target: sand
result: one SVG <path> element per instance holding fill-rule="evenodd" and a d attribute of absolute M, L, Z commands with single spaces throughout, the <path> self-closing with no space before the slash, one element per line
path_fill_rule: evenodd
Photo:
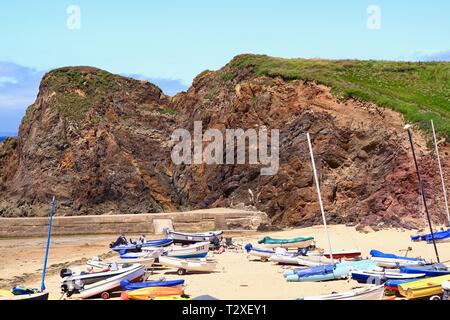
<path fill-rule="evenodd" d="M 345 280 L 322 283 L 287 283 L 282 275 L 286 268 L 268 262 L 264 263 L 255 258 L 248 258 L 244 252 L 226 252 L 222 254 L 210 253 L 210 257 L 218 261 L 218 271 L 210 274 L 194 274 L 181 277 L 175 274 L 175 270 L 159 269 L 149 276 L 149 280 L 158 280 L 162 278 L 169 280 L 182 278 L 186 280 L 186 293 L 193 296 L 208 294 L 220 299 L 255 300 L 268 300 L 293 299 L 304 296 L 326 294 L 350 289 L 358 285 L 354 280 Z M 361 250 L 364 257 L 368 257 L 371 248 L 395 254 L 404 254 L 401 250 L 412 249 L 408 256 L 421 257 L 435 261 L 433 246 L 425 243 L 412 243 L 409 236 L 416 232 L 397 229 L 390 229 L 365 234 L 357 231 L 353 227 L 339 226 L 329 226 L 333 250 L 357 248 Z M 61 298 L 59 270 L 64 267 L 70 267 L 75 270 L 83 267 L 86 260 L 94 256 L 111 257 L 116 255 L 109 250 L 109 244 L 116 237 L 112 236 L 85 236 L 81 237 L 56 237 L 52 239 L 49 257 L 46 284 L 53 300 Z M 9 288 L 17 284 L 39 288 L 46 239 L 0 240 L 0 288 Z M 250 232 L 230 235 L 235 243 L 243 245 L 250 243 L 256 244 L 257 240 L 267 235 L 279 238 L 289 238 L 303 236 L 314 236 L 319 247 L 327 249 L 323 228 L 318 226 L 309 228 L 295 229 L 279 232 L 260 233 Z M 450 261 L 450 243 L 437 244 L 442 261 Z"/>

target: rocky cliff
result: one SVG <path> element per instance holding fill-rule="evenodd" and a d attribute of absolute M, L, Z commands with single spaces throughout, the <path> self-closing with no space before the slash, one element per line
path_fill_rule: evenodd
<path fill-rule="evenodd" d="M 89 67 L 65 68 L 52 71 L 43 78 L 37 100 L 27 111 L 17 140 L 9 139 L 0 144 L 0 216 L 40 216 L 48 214 L 48 205 L 52 195 L 57 195 L 60 214 L 69 215 L 88 214 L 161 212 L 192 208 L 204 208 L 222 206 L 253 206 L 268 213 L 275 224 L 300 226 L 320 223 L 320 215 L 313 180 L 305 133 L 311 132 L 326 210 L 331 222 L 381 226 L 412 226 L 423 221 L 423 216 L 415 173 L 406 137 L 402 115 L 369 102 L 339 97 L 328 87 L 313 81 L 258 74 L 251 65 L 242 66 L 237 63 L 242 56 L 236 58 L 221 70 L 204 72 L 197 77 L 188 91 L 169 98 L 152 84 L 122 77 Z M 183 128 L 193 131 L 194 121 L 202 121 L 203 130 L 213 128 L 225 133 L 225 129 L 280 129 L 280 169 L 275 176 L 263 176 L 259 173 L 262 165 L 174 165 L 171 160 L 172 144 L 169 139 L 174 129 Z M 432 216 L 436 221 L 443 222 L 445 215 L 435 157 L 427 146 L 430 136 L 416 131 L 415 140 L 419 154 Z M 443 153 L 446 176 L 450 175 L 448 161 Z"/>

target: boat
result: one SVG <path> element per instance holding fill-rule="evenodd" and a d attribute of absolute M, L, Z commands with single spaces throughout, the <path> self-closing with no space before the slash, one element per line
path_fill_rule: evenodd
<path fill-rule="evenodd" d="M 302 298 L 297 300 L 383 300 L 384 294 L 384 285 L 379 285 L 377 286 L 372 286 L 360 288 L 356 288 L 346 292 L 338 293 L 333 293 L 329 295 Z"/>
<path fill-rule="evenodd" d="M 248 256 L 253 256 L 258 257 L 264 262 L 268 261 L 270 257 L 272 257 L 275 253 L 275 251 L 273 250 L 257 248 L 254 247 L 250 244 L 248 244 L 244 247 L 246 251 Z"/>
<path fill-rule="evenodd" d="M 381 251 L 373 250 L 369 253 L 372 257 L 371 259 L 376 262 L 378 266 L 386 268 L 398 268 L 410 266 L 418 266 L 425 265 L 428 263 L 424 259 L 418 258 L 413 258 L 404 256 L 400 256 L 392 254 L 386 254 Z"/>
<path fill-rule="evenodd" d="M 418 280 L 416 279 L 405 279 L 401 280 L 393 279 L 389 279 L 384 283 L 385 289 L 385 290 L 390 291 L 394 291 L 398 292 L 398 285 L 416 281 Z"/>
<path fill-rule="evenodd" d="M 443 276 L 430 278 L 426 278 L 421 280 L 398 285 L 399 292 L 401 295 L 409 299 L 415 299 L 426 298 L 442 294 L 443 292 L 442 286 L 445 282 L 450 280 L 450 275 Z"/>
<path fill-rule="evenodd" d="M 297 248 L 295 249 L 302 248 L 306 248 L 311 247 L 314 241 L 314 237 L 301 237 L 290 239 L 275 239 L 270 237 L 266 237 L 262 239 L 258 242 L 258 243 L 263 245 L 268 248 Z"/>
<path fill-rule="evenodd" d="M 350 262 L 344 262 L 342 263 L 325 265 L 307 268 L 301 268 L 288 271 L 283 274 L 288 282 L 317 282 L 335 280 L 340 279 L 344 279 L 349 277 L 351 272 L 355 270 L 370 270 L 376 267 L 375 263 L 369 259 L 365 260 Z"/>
<path fill-rule="evenodd" d="M 356 249 L 348 249 L 346 250 L 333 250 L 332 255 L 334 259 L 354 259 L 359 258 L 362 254 L 360 250 Z M 327 252 L 322 253 L 318 251 L 314 251 L 312 252 L 308 252 L 307 255 L 310 256 L 324 255 L 326 258 L 331 258 L 331 253 Z"/>
<path fill-rule="evenodd" d="M 220 241 L 224 231 L 214 231 L 202 233 L 188 233 L 178 232 L 172 231 L 168 229 L 164 229 L 167 239 L 171 239 L 175 243 L 188 244 L 192 244 L 200 242 L 205 242 L 212 243 L 217 237 Z"/>
<path fill-rule="evenodd" d="M 401 280 L 412 280 L 425 277 L 425 273 L 409 274 L 405 274 L 397 272 L 376 271 L 372 270 L 367 270 L 365 271 L 355 271 L 351 273 L 351 278 L 359 283 L 372 284 L 376 284 L 378 285 L 383 283 L 390 279 Z"/>
<path fill-rule="evenodd" d="M 49 296 L 49 292 L 48 291 L 25 294 L 15 295 L 10 291 L 4 290 L 0 290 L 0 301 L 6 301 L 4 300 L 11 301 L 22 301 L 43 300 L 48 300 Z"/>
<path fill-rule="evenodd" d="M 157 248 L 170 246 L 173 242 L 173 240 L 169 239 L 163 239 L 159 240 L 151 240 L 144 242 L 138 242 L 128 243 L 116 245 L 115 246 L 111 245 L 111 249 L 122 254 L 124 254 L 128 252 L 138 252 L 142 251 L 142 248 L 151 247 L 159 247 Z"/>
<path fill-rule="evenodd" d="M 160 297 L 179 296 L 184 296 L 184 289 L 176 287 L 146 287 L 138 290 L 128 291 L 122 292 L 121 296 L 121 300 L 152 300 L 152 298 Z"/>
<path fill-rule="evenodd" d="M 415 242 L 425 241 L 428 242 L 432 240 L 432 235 L 430 234 L 426 234 L 422 235 L 415 235 L 411 236 L 411 240 Z M 450 229 L 447 229 L 449 230 L 435 232 L 434 235 L 436 241 L 439 241 L 439 239 L 445 239 L 450 237 Z"/>
<path fill-rule="evenodd" d="M 200 242 L 198 243 L 192 244 L 184 246 L 174 246 L 167 248 L 162 252 L 164 256 L 174 257 L 183 259 L 192 258 L 204 258 L 208 255 L 210 242 Z M 142 248 L 143 252 L 151 252 L 155 248 Z"/>
<path fill-rule="evenodd" d="M 99 289 L 99 290 L 110 286 L 112 284 L 116 284 L 109 289 L 113 289 L 120 286 L 120 281 L 125 280 L 133 280 L 137 279 L 145 274 L 145 266 L 138 264 L 131 264 L 119 265 L 114 263 L 107 266 L 100 272 L 83 272 L 75 273 L 68 269 L 62 269 L 60 274 L 62 279 L 61 282 L 61 288 L 62 292 L 66 293 L 70 296 L 75 293 L 86 292 L 82 294 L 85 296 L 90 297 L 92 293 Z M 96 293 L 98 294 L 103 293 L 102 292 Z"/>
<path fill-rule="evenodd" d="M 124 280 L 120 282 L 120 284 L 121 288 L 126 291 L 130 291 L 135 290 L 151 287 L 175 287 L 182 288 L 185 282 L 184 280 L 161 281 L 152 281 L 140 282 L 132 283 L 128 280 Z"/>
<path fill-rule="evenodd" d="M 285 249 L 279 248 L 275 252 L 275 254 L 270 257 L 269 261 L 280 264 L 295 265 L 306 266 L 310 267 L 322 265 L 326 264 L 330 264 L 333 262 L 324 256 L 319 255 L 315 255 L 309 256 L 310 255 L 303 256 L 301 252 L 291 253 Z"/>
<path fill-rule="evenodd" d="M 428 277 L 436 277 L 440 276 L 449 275 L 450 274 L 450 270 L 448 270 L 447 266 L 443 264 L 432 264 L 430 265 L 421 266 L 413 267 L 408 267 L 402 268 L 401 267 L 400 272 L 406 274 L 412 274 L 423 273 Z"/>
<path fill-rule="evenodd" d="M 94 257 L 87 262 L 87 266 L 95 268 L 102 269 L 111 265 L 115 263 L 119 265 L 130 264 L 142 264 L 147 268 L 151 268 L 156 261 L 163 252 L 162 248 L 158 248 L 158 250 L 150 252 L 146 252 L 132 253 L 134 252 L 124 254 L 117 258 L 113 258 L 105 261 L 100 260 L 99 257 Z"/>
<path fill-rule="evenodd" d="M 215 261 L 204 259 L 182 259 L 164 256 L 159 257 L 159 263 L 164 266 L 174 268 L 179 270 L 177 272 L 179 275 L 183 275 L 187 272 L 213 272 L 216 268 L 217 262 Z"/>

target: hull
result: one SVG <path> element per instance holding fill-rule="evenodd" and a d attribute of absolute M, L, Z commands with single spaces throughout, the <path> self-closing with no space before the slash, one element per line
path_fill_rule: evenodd
<path fill-rule="evenodd" d="M 312 297 L 308 297 L 300 300 L 382 300 L 384 296 L 384 286 L 374 286 L 366 288 L 358 288 L 350 291 L 328 295 Z"/>
<path fill-rule="evenodd" d="M 173 242 L 171 239 L 163 239 L 159 240 L 154 240 L 148 241 L 144 243 L 132 243 L 121 245 L 116 246 L 110 249 L 117 252 L 124 251 L 130 251 L 139 252 L 143 249 L 141 248 L 152 247 L 158 247 L 158 248 L 170 246 Z"/>
<path fill-rule="evenodd" d="M 90 260 L 85 264 L 89 267 L 97 268 L 98 269 L 102 269 L 112 264 L 113 263 L 115 263 L 119 265 L 139 264 L 143 265 L 147 268 L 151 268 L 154 264 L 156 259 L 152 257 L 146 257 L 148 258 L 142 257 L 144 258 L 130 258 L 126 259 L 118 258 L 113 260 L 103 261 L 92 259 Z"/>
<path fill-rule="evenodd" d="M 427 278 L 422 280 L 401 284 L 398 286 L 400 294 L 405 297 L 409 299 L 416 299 L 430 297 L 436 295 L 441 295 L 443 291 L 442 287 L 443 283 L 450 280 L 450 274 L 445 276 L 431 278 Z"/>
<path fill-rule="evenodd" d="M 334 260 L 335 259 L 343 259 L 345 258 L 350 259 L 354 259 L 360 257 L 362 253 L 358 250 L 342 250 L 340 251 L 332 252 Z M 325 257 L 330 258 L 331 258 L 331 254 L 327 252 L 325 252 L 324 255 Z"/>
<path fill-rule="evenodd" d="M 270 256 L 269 261 L 280 264 L 295 265 L 305 266 L 310 267 L 322 265 L 331 263 L 331 260 L 326 258 L 322 256 L 301 256 L 283 255 L 279 255 L 275 254 L 275 255 Z"/>
<path fill-rule="evenodd" d="M 424 260 L 420 261 L 415 261 L 400 259 L 385 258 L 375 257 L 370 258 L 380 267 L 389 268 L 399 268 L 408 267 L 421 266 L 427 263 Z"/>
<path fill-rule="evenodd" d="M 184 280 L 162 281 L 154 281 L 140 282 L 132 283 L 127 280 L 125 280 L 120 283 L 122 289 L 128 291 L 136 290 L 145 288 L 154 287 L 173 287 L 182 288 L 184 284 Z"/>
<path fill-rule="evenodd" d="M 159 263 L 164 266 L 169 267 L 180 269 L 188 271 L 205 272 L 211 272 L 215 270 L 217 263 L 215 262 L 204 260 L 193 260 L 181 259 L 169 257 L 161 256 L 159 260 Z"/>
<path fill-rule="evenodd" d="M 294 242 L 284 243 L 263 243 L 264 247 L 269 248 L 273 248 L 273 249 L 277 248 L 294 249 L 299 249 L 311 247 L 313 244 L 314 240 L 307 240 L 303 241 Z"/>
<path fill-rule="evenodd" d="M 86 299 L 94 297 L 103 293 L 104 292 L 109 292 L 115 289 L 120 288 L 120 283 L 124 280 L 133 281 L 143 277 L 145 273 L 145 267 L 141 265 L 135 265 L 133 269 L 129 271 L 124 273 L 104 280 L 93 284 L 89 286 L 85 286 L 83 290 L 80 291 L 80 296 L 82 299 Z"/>
<path fill-rule="evenodd" d="M 157 297 L 166 297 L 181 296 L 184 294 L 184 290 L 179 288 L 173 287 L 152 287 L 150 288 L 145 288 L 137 290 L 125 292 L 122 293 L 121 298 L 123 300 L 150 300 Z"/>
<path fill-rule="evenodd" d="M 440 268 L 435 268 L 431 266 L 421 266 L 417 267 L 412 267 L 404 268 L 400 269 L 400 272 L 406 274 L 412 274 L 423 273 L 428 277 L 437 277 L 446 275 L 450 275 L 450 270 L 447 270 L 447 268 L 442 268 L 443 270 Z"/>
<path fill-rule="evenodd" d="M 201 242 L 183 247 L 179 246 L 175 246 L 165 250 L 164 255 L 169 257 L 173 257 L 185 259 L 192 258 L 204 258 L 208 255 L 210 242 Z"/>
<path fill-rule="evenodd" d="M 375 284 L 379 285 L 389 280 L 412 280 L 425 277 L 425 274 L 417 274 L 411 275 L 399 273 L 386 272 L 368 271 L 358 271 L 356 272 L 352 272 L 351 276 L 353 280 L 357 281 L 358 283 L 371 284 Z"/>
<path fill-rule="evenodd" d="M 247 244 L 245 247 L 245 249 L 247 252 L 248 256 L 252 256 L 261 258 L 261 260 L 266 261 L 275 254 L 275 251 L 273 250 L 257 248 L 254 248 L 251 244 Z"/>
<path fill-rule="evenodd" d="M 29 294 L 25 295 L 9 296 L 4 297 L 0 296 L 0 301 L 24 301 L 43 300 L 48 300 L 49 296 L 49 293 L 47 292 L 41 292 L 43 293 Z"/>
<path fill-rule="evenodd" d="M 173 240 L 174 243 L 189 244 L 193 244 L 201 242 L 206 242 L 211 243 L 215 238 L 219 238 L 220 239 L 223 232 L 221 231 L 217 231 L 202 233 L 184 233 L 180 232 L 170 231 L 166 231 L 167 238 Z"/>

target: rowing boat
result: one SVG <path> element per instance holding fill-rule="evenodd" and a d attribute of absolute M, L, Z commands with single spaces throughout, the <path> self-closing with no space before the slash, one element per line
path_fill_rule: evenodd
<path fill-rule="evenodd" d="M 128 280 L 124 280 L 120 282 L 120 284 L 121 288 L 126 291 L 130 291 L 135 290 L 151 287 L 174 287 L 183 288 L 185 281 L 183 280 L 161 281 L 152 281 L 140 282 L 132 283 Z"/>
<path fill-rule="evenodd" d="M 329 295 L 310 297 L 303 298 L 298 300 L 382 300 L 384 296 L 384 288 L 383 284 L 378 286 L 372 286 L 361 288 L 356 288 L 352 290 L 346 292 L 338 293 L 333 293 Z"/>
<path fill-rule="evenodd" d="M 333 262 L 324 256 L 316 255 L 309 256 L 305 256 L 298 252 L 296 253 L 289 253 L 286 249 L 278 248 L 275 252 L 269 259 L 269 261 L 280 264 L 289 265 L 297 265 L 310 267 L 322 265 L 326 264 L 330 264 Z"/>
<path fill-rule="evenodd" d="M 434 232 L 434 237 L 436 242 L 449 242 L 450 240 L 450 229 L 447 229 L 449 230 Z M 424 234 L 422 235 L 417 235 L 411 236 L 411 240 L 415 242 L 424 241 L 428 242 L 428 243 L 432 242 L 432 235 L 430 234 Z"/>
<path fill-rule="evenodd" d="M 355 271 L 351 273 L 351 277 L 359 283 L 372 284 L 376 284 L 378 285 L 383 283 L 390 279 L 401 280 L 412 280 L 425 277 L 425 273 L 411 274 L 404 274 L 397 272 L 376 271 L 372 270 L 368 270 L 366 271 Z"/>
<path fill-rule="evenodd" d="M 159 297 L 178 296 L 182 296 L 184 293 L 184 289 L 176 287 L 146 287 L 148 288 L 137 289 L 139 290 L 128 291 L 122 292 L 121 296 L 121 300 L 151 300 L 154 298 Z"/>
<path fill-rule="evenodd" d="M 424 273 L 426 277 L 436 277 L 440 276 L 449 275 L 450 271 L 446 265 L 442 264 L 434 264 L 430 265 L 412 267 L 408 267 L 402 268 L 400 270 L 401 273 L 410 274 Z"/>
<path fill-rule="evenodd" d="M 275 253 L 275 251 L 270 249 L 266 249 L 256 248 L 251 245 L 252 244 L 248 244 L 244 247 L 246 251 L 248 256 L 252 256 L 259 257 L 263 262 L 268 261 Z"/>
<path fill-rule="evenodd" d="M 418 258 L 414 258 L 402 256 L 398 256 L 393 254 L 386 254 L 382 252 L 373 249 L 370 253 L 372 257 L 371 259 L 376 262 L 377 266 L 388 268 L 397 268 L 413 266 L 418 266 L 425 265 L 428 263 L 424 259 Z"/>
<path fill-rule="evenodd" d="M 398 286 L 400 294 L 405 297 L 409 299 L 416 299 L 429 297 L 442 294 L 443 289 L 442 288 L 443 283 L 450 280 L 450 275 L 446 275 L 440 277 L 426 278 L 422 280 L 401 284 Z"/>
<path fill-rule="evenodd" d="M 164 256 L 159 257 L 159 263 L 164 266 L 178 269 L 178 274 L 183 276 L 186 272 L 190 271 L 199 272 L 213 272 L 216 268 L 217 262 L 215 261 L 204 259 L 182 259 Z"/>
<path fill-rule="evenodd" d="M 171 239 L 175 243 L 188 244 L 192 244 L 200 242 L 206 242 L 210 243 L 214 241 L 214 239 L 218 238 L 220 239 L 224 231 L 214 231 L 202 233 L 187 233 L 171 231 L 169 229 L 165 229 L 165 234 L 166 232 L 167 239 Z"/>
<path fill-rule="evenodd" d="M 353 259 L 357 258 L 361 256 L 361 251 L 357 249 L 348 249 L 346 250 L 333 250 L 332 255 L 334 259 Z M 312 252 L 308 252 L 307 255 L 310 256 L 324 255 L 326 258 L 331 258 L 331 253 L 327 252 L 322 253 L 318 251 L 314 251 Z"/>
<path fill-rule="evenodd" d="M 270 237 L 266 237 L 262 239 L 257 243 L 262 244 L 268 248 L 294 248 L 298 249 L 299 248 L 307 248 L 313 245 L 314 239 L 313 237 L 302 237 L 290 239 L 275 239 Z"/>
<path fill-rule="evenodd" d="M 170 257 L 174 257 L 183 259 L 196 258 L 204 258 L 208 255 L 210 243 L 208 242 L 200 242 L 198 243 L 192 244 L 184 246 L 174 246 L 167 248 L 163 251 L 163 255 Z M 150 252 L 156 248 L 143 248 L 142 250 L 145 252 Z"/>
<path fill-rule="evenodd" d="M 163 239 L 159 240 L 152 240 L 141 243 L 142 242 L 137 242 L 122 244 L 114 246 L 111 247 L 112 250 L 120 253 L 123 254 L 127 252 L 139 252 L 143 249 L 141 248 L 152 247 L 156 247 L 160 248 L 162 247 L 166 247 L 172 244 L 174 240 L 168 239 Z"/>

